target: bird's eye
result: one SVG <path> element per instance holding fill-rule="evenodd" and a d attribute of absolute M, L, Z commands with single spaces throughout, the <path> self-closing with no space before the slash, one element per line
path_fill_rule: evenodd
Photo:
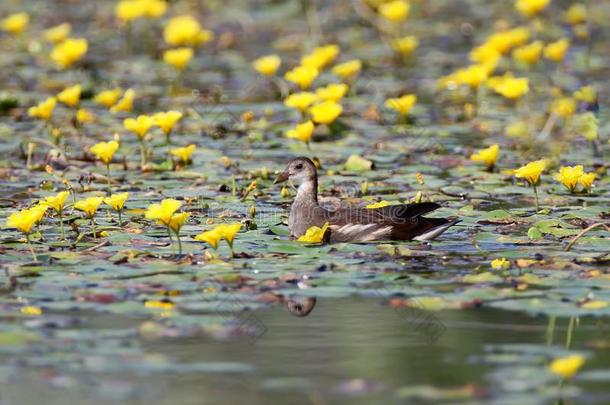
<path fill-rule="evenodd" d="M 303 164 L 300 163 L 296 165 L 295 168 L 295 169 L 299 170 L 303 168 Z"/>

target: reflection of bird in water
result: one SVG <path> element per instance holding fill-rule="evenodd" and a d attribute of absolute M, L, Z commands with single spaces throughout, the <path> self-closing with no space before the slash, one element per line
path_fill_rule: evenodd
<path fill-rule="evenodd" d="M 317 301 L 315 297 L 297 297 L 286 300 L 286 306 L 289 312 L 293 315 L 299 317 L 304 317 L 309 315 L 314 308 Z"/>

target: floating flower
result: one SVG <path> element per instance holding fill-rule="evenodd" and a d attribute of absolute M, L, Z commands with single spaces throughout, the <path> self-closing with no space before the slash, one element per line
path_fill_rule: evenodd
<path fill-rule="evenodd" d="M 209 231 L 204 232 L 194 237 L 196 240 L 207 243 L 215 249 L 217 249 L 220 241 L 223 239 L 226 241 L 230 248 L 233 257 L 234 254 L 233 249 L 233 243 L 236 235 L 241 228 L 241 223 L 236 223 L 232 224 L 221 224 L 217 226 L 213 229 Z"/>
<path fill-rule="evenodd" d="M 83 124 L 92 122 L 96 119 L 94 114 L 88 110 L 83 108 L 81 108 L 77 110 L 76 115 L 76 120 L 79 124 Z"/>
<path fill-rule="evenodd" d="M 346 84 L 342 83 L 338 84 L 332 83 L 326 86 L 316 89 L 316 95 L 319 100 L 328 101 L 326 100 L 334 101 L 338 101 L 342 99 L 346 95 L 349 88 Z"/>
<path fill-rule="evenodd" d="M 535 196 L 535 203 L 536 211 L 540 210 L 539 209 L 539 202 L 537 190 L 537 185 L 539 182 L 541 173 L 545 170 L 546 166 L 546 160 L 540 160 L 531 162 L 521 167 L 514 172 L 515 178 L 521 178 L 527 181 L 533 188 Z"/>
<path fill-rule="evenodd" d="M 576 111 L 576 106 L 577 108 L 576 102 L 573 98 L 569 97 L 564 97 L 553 101 L 551 105 L 551 112 L 558 116 L 563 118 L 567 118 L 573 115 Z"/>
<path fill-rule="evenodd" d="M 139 115 L 136 119 L 132 118 L 128 118 L 123 121 L 124 128 L 136 134 L 140 140 L 143 140 L 150 129 L 154 124 L 153 117 L 146 115 Z"/>
<path fill-rule="evenodd" d="M 394 0 L 389 2 L 381 4 L 378 9 L 379 14 L 383 17 L 389 21 L 394 22 L 401 22 L 405 20 L 408 16 L 410 9 L 410 5 L 407 1 L 401 0 Z"/>
<path fill-rule="evenodd" d="M 515 47 L 521 46 L 527 43 L 531 35 L 531 33 L 529 29 L 525 27 L 519 27 L 494 33 L 487 38 L 486 44 L 494 48 L 502 54 L 505 54 Z"/>
<path fill-rule="evenodd" d="M 6 225 L 11 228 L 15 228 L 27 235 L 31 232 L 32 228 L 39 220 L 39 212 L 35 210 L 29 209 L 25 209 L 18 212 L 12 213 L 7 220 Z"/>
<path fill-rule="evenodd" d="M 40 307 L 32 306 L 25 306 L 21 308 L 20 307 L 20 312 L 25 315 L 32 316 L 38 316 L 42 315 L 42 310 Z"/>
<path fill-rule="evenodd" d="M 301 58 L 301 66 L 312 68 L 317 70 L 321 70 L 334 61 L 340 51 L 339 47 L 336 45 L 324 45 L 326 46 L 317 47 L 310 53 L 306 55 Z"/>
<path fill-rule="evenodd" d="M 403 37 L 397 38 L 391 41 L 391 46 L 394 51 L 404 56 L 408 56 L 412 54 L 415 49 L 419 46 L 419 39 L 414 36 L 407 36 Z"/>
<path fill-rule="evenodd" d="M 190 213 L 184 212 L 182 213 L 175 214 L 170 218 L 169 227 L 172 231 L 178 235 L 183 225 L 190 215 Z"/>
<path fill-rule="evenodd" d="M 181 202 L 177 200 L 173 199 L 163 199 L 160 204 L 153 204 L 148 207 L 144 216 L 148 219 L 156 220 L 160 224 L 167 226 L 169 226 L 171 219 L 174 214 L 181 206 Z"/>
<path fill-rule="evenodd" d="M 65 40 L 69 36 L 71 32 L 71 25 L 68 23 L 63 23 L 56 26 L 52 27 L 48 29 L 43 32 L 43 38 L 48 42 L 56 44 L 61 42 Z"/>
<path fill-rule="evenodd" d="M 15 35 L 19 34 L 28 26 L 30 18 L 28 14 L 23 12 L 12 14 L 0 21 L 0 29 L 11 34 Z"/>
<path fill-rule="evenodd" d="M 519 47 L 513 50 L 512 55 L 513 59 L 524 64 L 531 65 L 537 64 L 542 55 L 544 44 L 540 41 L 535 41 L 529 44 Z"/>
<path fill-rule="evenodd" d="M 112 194 L 112 195 L 103 199 L 103 202 L 114 210 L 118 212 L 122 211 L 125 203 L 129 196 L 129 192 L 124 192 L 122 193 Z"/>
<path fill-rule="evenodd" d="M 385 106 L 397 112 L 399 115 L 404 116 L 408 114 L 416 103 L 417 99 L 417 96 L 413 94 L 409 94 L 396 98 L 391 98 L 386 100 Z"/>
<path fill-rule="evenodd" d="M 163 58 L 164 62 L 172 66 L 178 70 L 183 70 L 192 58 L 194 53 L 192 48 L 183 47 L 181 48 L 172 49 L 164 51 Z"/>
<path fill-rule="evenodd" d="M 511 263 L 506 258 L 502 258 L 500 259 L 494 259 L 491 263 L 491 265 L 492 269 L 501 271 L 502 270 L 506 270 L 510 267 Z"/>
<path fill-rule="evenodd" d="M 284 105 L 296 109 L 300 111 L 306 111 L 313 103 L 317 101 L 317 97 L 314 93 L 308 92 L 297 92 L 299 93 L 294 93 L 288 96 L 284 101 Z"/>
<path fill-rule="evenodd" d="M 274 54 L 275 55 L 269 55 L 261 57 L 253 61 L 252 64 L 253 68 L 259 73 L 266 76 L 270 76 L 274 75 L 277 71 L 281 64 L 281 60 L 279 56 Z"/>
<path fill-rule="evenodd" d="M 74 208 L 81 211 L 85 213 L 88 218 L 93 218 L 94 215 L 98 208 L 102 203 L 104 199 L 101 197 L 89 197 L 85 199 L 77 201 L 74 206 Z"/>
<path fill-rule="evenodd" d="M 122 88 L 116 88 L 109 90 L 105 90 L 97 94 L 93 99 L 94 103 L 100 104 L 108 108 L 109 108 L 116 104 L 120 98 L 122 93 Z"/>
<path fill-rule="evenodd" d="M 293 69 L 285 73 L 285 79 L 298 85 L 302 90 L 309 88 L 314 80 L 318 77 L 319 73 L 318 69 L 312 67 L 302 66 L 298 66 Z"/>
<path fill-rule="evenodd" d="M 203 29 L 197 20 L 193 16 L 187 15 L 174 17 L 165 25 L 163 36 L 165 40 L 169 45 L 176 46 L 197 46 L 208 42 L 214 38 L 213 32 Z"/>
<path fill-rule="evenodd" d="M 165 112 L 160 112 L 156 113 L 152 116 L 155 126 L 159 127 L 163 132 L 165 134 L 167 143 L 171 143 L 170 136 L 176 124 L 180 121 L 183 116 L 182 112 L 172 110 Z"/>
<path fill-rule="evenodd" d="M 129 88 L 123 95 L 123 97 L 114 105 L 109 110 L 114 113 L 119 112 L 131 112 L 133 108 L 133 103 L 135 96 L 135 91 Z"/>
<path fill-rule="evenodd" d="M 343 111 L 343 109 L 341 105 L 333 101 L 325 101 L 310 107 L 309 112 L 311 114 L 313 122 L 320 124 L 331 124 L 340 116 Z"/>
<path fill-rule="evenodd" d="M 207 243 L 213 248 L 216 250 L 218 247 L 219 243 L 222 239 L 222 238 L 220 234 L 217 230 L 218 229 L 212 229 L 214 230 L 206 231 L 195 236 L 195 240 Z"/>
<path fill-rule="evenodd" d="M 549 366 L 549 370 L 554 374 L 566 379 L 572 378 L 585 363 L 585 358 L 580 355 L 570 355 L 565 357 L 559 358 L 552 361 Z"/>
<path fill-rule="evenodd" d="M 297 241 L 305 243 L 316 244 L 322 243 L 325 239 L 329 230 L 329 224 L 327 221 L 322 228 L 315 226 L 310 227 L 306 232 L 306 233 L 298 238 Z"/>
<path fill-rule="evenodd" d="M 516 10 L 525 16 L 529 18 L 534 16 L 542 11 L 550 4 L 551 0 L 516 0 L 515 5 Z"/>
<path fill-rule="evenodd" d="M 576 100 L 585 102 L 589 104 L 595 104 L 597 100 L 597 94 L 596 89 L 592 86 L 583 86 L 574 92 L 573 96 Z"/>
<path fill-rule="evenodd" d="M 286 137 L 299 140 L 303 142 L 309 147 L 309 143 L 311 139 L 314 129 L 314 124 L 311 120 L 300 124 L 297 124 L 294 128 L 287 131 L 286 133 Z"/>
<path fill-rule="evenodd" d="M 356 76 L 360 72 L 362 68 L 362 61 L 358 59 L 352 60 L 335 65 L 332 69 L 332 73 L 337 76 L 344 80 L 349 80 Z"/>
<path fill-rule="evenodd" d="M 559 62 L 563 60 L 568 49 L 570 45 L 570 41 L 567 38 L 563 38 L 557 41 L 546 45 L 543 51 L 544 57 L 550 60 L 555 62 Z"/>
<path fill-rule="evenodd" d="M 115 153 L 119 147 L 119 143 L 115 140 L 107 142 L 101 142 L 97 143 L 90 148 L 90 152 L 96 155 L 98 159 L 99 159 L 107 165 L 111 162 L 113 157 Z"/>
<path fill-rule="evenodd" d="M 115 7 L 115 15 L 121 22 L 128 23 L 134 20 L 142 17 L 157 18 L 162 16 L 167 11 L 167 3 L 162 0 L 120 0 Z"/>
<path fill-rule="evenodd" d="M 470 158 L 472 161 L 484 163 L 491 172 L 497 160 L 500 148 L 498 144 L 494 144 L 487 148 L 481 150 L 473 154 Z"/>
<path fill-rule="evenodd" d="M 47 206 L 51 208 L 59 214 L 61 215 L 63 211 L 65 205 L 65 201 L 66 201 L 70 193 L 67 191 L 62 191 L 57 194 L 58 195 L 46 197 L 40 201 L 40 204 Z"/>
<path fill-rule="evenodd" d="M 72 65 L 81 59 L 86 52 L 87 52 L 88 46 L 87 40 L 82 38 L 69 38 L 54 46 L 51 52 L 50 57 L 60 68 L 64 69 Z"/>
<path fill-rule="evenodd" d="M 479 64 L 475 64 L 465 68 L 460 69 L 451 74 L 440 79 L 439 82 L 443 87 L 450 87 L 460 85 L 467 85 L 473 88 L 477 88 L 489 78 L 489 70 L 486 66 Z"/>
<path fill-rule="evenodd" d="M 74 107 L 78 105 L 80 101 L 82 86 L 79 84 L 69 87 L 58 93 L 56 97 L 58 101 L 70 107 Z"/>
<path fill-rule="evenodd" d="M 555 179 L 563 184 L 567 188 L 570 193 L 574 192 L 578 183 L 579 178 L 584 174 L 583 167 L 582 165 L 577 165 L 572 167 L 568 166 L 561 166 L 559 173 L 555 177 Z"/>
<path fill-rule="evenodd" d="M 31 117 L 40 119 L 48 122 L 51 118 L 56 105 L 57 100 L 53 97 L 49 97 L 44 101 L 35 106 L 28 108 L 28 115 Z"/>
<path fill-rule="evenodd" d="M 509 100 L 516 100 L 520 98 L 529 92 L 529 80 L 526 78 L 508 78 L 503 80 L 492 88 L 498 93 Z"/>
<path fill-rule="evenodd" d="M 183 164 L 186 164 L 191 161 L 191 159 L 192 155 L 196 148 L 196 145 L 192 144 L 188 145 L 189 146 L 171 149 L 169 153 L 173 156 L 174 156 L 180 159 Z"/>
<path fill-rule="evenodd" d="M 565 21 L 572 25 L 576 25 L 586 23 L 588 18 L 588 13 L 586 5 L 581 3 L 575 3 L 570 6 L 565 15 Z"/>

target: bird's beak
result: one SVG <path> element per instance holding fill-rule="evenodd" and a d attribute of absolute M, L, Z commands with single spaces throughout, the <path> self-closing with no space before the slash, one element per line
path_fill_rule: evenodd
<path fill-rule="evenodd" d="M 289 174 L 288 170 L 287 170 L 282 173 L 275 179 L 274 184 L 276 184 L 284 182 L 289 179 Z"/>

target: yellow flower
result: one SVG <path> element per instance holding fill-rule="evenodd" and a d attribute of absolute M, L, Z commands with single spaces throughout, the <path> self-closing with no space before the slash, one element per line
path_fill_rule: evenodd
<path fill-rule="evenodd" d="M 401 116 L 408 114 L 411 110 L 415 104 L 417 100 L 417 96 L 412 94 L 408 94 L 402 96 L 398 98 L 391 98 L 386 100 L 385 106 L 396 111 Z"/>
<path fill-rule="evenodd" d="M 570 45 L 570 40 L 563 38 L 557 41 L 546 45 L 543 51 L 544 57 L 555 62 L 559 62 L 563 60 L 568 49 Z"/>
<path fill-rule="evenodd" d="M 119 143 L 115 140 L 107 142 L 101 142 L 97 143 L 90 148 L 90 152 L 94 154 L 103 162 L 108 165 L 112 160 L 113 156 L 119 147 Z"/>
<path fill-rule="evenodd" d="M 419 45 L 419 41 L 417 37 L 413 36 L 404 36 L 406 37 L 397 38 L 391 41 L 391 46 L 394 51 L 404 56 L 410 55 Z"/>
<path fill-rule="evenodd" d="M 131 112 L 133 108 L 133 101 L 135 97 L 135 91 L 129 88 L 123 95 L 123 97 L 114 105 L 109 110 L 114 113 L 117 112 Z"/>
<path fill-rule="evenodd" d="M 527 138 L 529 134 L 528 126 L 526 122 L 522 121 L 517 121 L 509 124 L 506 128 L 505 132 L 507 136 L 514 138 Z"/>
<path fill-rule="evenodd" d="M 20 312 L 25 315 L 34 316 L 38 316 L 42 315 L 42 311 L 40 307 L 32 306 L 25 306 L 21 308 L 20 307 Z"/>
<path fill-rule="evenodd" d="M 309 112 L 314 122 L 320 124 L 331 124 L 340 116 L 343 111 L 343 109 L 341 105 L 333 101 L 325 101 L 310 107 Z"/>
<path fill-rule="evenodd" d="M 220 241 L 222 238 L 217 227 L 215 229 L 201 233 L 195 236 L 195 240 L 207 243 L 215 249 L 217 249 Z"/>
<path fill-rule="evenodd" d="M 57 94 L 56 98 L 62 103 L 68 106 L 73 107 L 77 106 L 79 104 L 81 95 L 82 87 L 80 84 L 78 84 L 67 88 Z"/>
<path fill-rule="evenodd" d="M 185 147 L 183 147 L 175 148 L 170 150 L 170 154 L 177 157 L 184 163 L 188 163 L 191 159 L 193 153 L 196 148 L 196 145 L 192 144 L 189 145 Z"/>
<path fill-rule="evenodd" d="M 170 134 L 177 123 L 183 116 L 182 112 L 172 110 L 165 112 L 160 112 L 156 113 L 152 116 L 155 126 L 159 127 L 166 135 Z"/>
<path fill-rule="evenodd" d="M 39 223 L 43 218 L 48 208 L 48 206 L 40 203 L 36 205 L 30 208 L 30 209 L 35 217 L 35 223 Z"/>
<path fill-rule="evenodd" d="M 213 39 L 214 35 L 211 31 L 202 29 L 198 21 L 193 16 L 187 15 L 174 17 L 168 21 L 164 29 L 164 38 L 167 43 L 173 46 L 197 46 L 207 42 Z"/>
<path fill-rule="evenodd" d="M 487 148 L 481 150 L 473 154 L 470 158 L 472 161 L 484 163 L 489 169 L 493 168 L 497 160 L 499 152 L 499 144 L 495 144 Z"/>
<path fill-rule="evenodd" d="M 165 14 L 167 7 L 167 2 L 160 0 L 123 0 L 118 2 L 115 8 L 115 14 L 117 18 L 123 22 L 127 23 L 139 18 L 144 17 L 157 18 Z"/>
<path fill-rule="evenodd" d="M 516 100 L 520 98 L 529 92 L 529 82 L 527 78 L 508 78 L 499 82 L 494 88 L 495 91 L 504 97 L 511 100 Z"/>
<path fill-rule="evenodd" d="M 165 14 L 168 5 L 167 1 L 163 0 L 139 0 L 145 2 L 144 16 L 151 18 L 158 18 Z"/>
<path fill-rule="evenodd" d="M 586 5 L 579 3 L 573 3 L 565 14 L 565 21 L 572 25 L 582 24 L 586 22 L 588 17 L 588 13 Z"/>
<path fill-rule="evenodd" d="M 563 118 L 567 118 L 571 116 L 575 113 L 577 107 L 576 102 L 573 98 L 568 97 L 564 97 L 553 101 L 551 105 L 551 112 Z"/>
<path fill-rule="evenodd" d="M 408 16 L 410 9 L 410 5 L 407 1 L 401 0 L 394 0 L 387 3 L 381 4 L 378 9 L 379 14 L 386 19 L 392 22 L 401 22 L 405 20 Z"/>
<path fill-rule="evenodd" d="M 358 74 L 362 68 L 362 61 L 357 59 L 352 60 L 335 65 L 332 69 L 332 73 L 337 76 L 344 80 L 348 80 L 352 78 Z"/>
<path fill-rule="evenodd" d="M 591 172 L 589 173 L 585 173 L 578 178 L 578 183 L 582 186 L 585 191 L 589 191 L 592 187 L 593 182 L 596 178 L 596 173 Z"/>
<path fill-rule="evenodd" d="M 222 224 L 217 227 L 216 230 L 222 239 L 226 240 L 231 249 L 232 249 L 234 238 L 241 228 L 241 223 L 234 223 L 232 224 Z"/>
<path fill-rule="evenodd" d="M 172 215 L 170 219 L 169 225 L 168 225 L 170 229 L 176 233 L 178 233 L 186 220 L 187 220 L 190 215 L 190 213 L 185 212 Z"/>
<path fill-rule="evenodd" d="M 308 92 L 300 92 L 298 93 L 294 93 L 288 96 L 284 101 L 284 105 L 296 109 L 300 111 L 304 111 L 308 109 L 313 103 L 317 101 L 317 97 L 314 93 Z"/>
<path fill-rule="evenodd" d="M 328 100 L 333 101 L 339 101 L 344 97 L 347 92 L 349 88 L 346 84 L 342 83 L 338 84 L 334 83 L 330 83 L 325 87 L 321 87 L 316 90 L 316 95 L 319 100 L 324 101 Z"/>
<path fill-rule="evenodd" d="M 321 70 L 329 64 L 332 63 L 339 53 L 341 51 L 337 45 L 324 45 L 326 46 L 316 47 L 310 54 L 304 55 L 301 59 L 301 66 Z"/>
<path fill-rule="evenodd" d="M 77 110 L 76 115 L 76 119 L 78 123 L 82 124 L 89 123 L 95 121 L 95 115 L 87 109 L 81 108 Z"/>
<path fill-rule="evenodd" d="M 181 202 L 174 199 L 163 199 L 160 204 L 151 204 L 147 209 L 145 215 L 146 218 L 149 219 L 157 220 L 159 224 L 162 224 L 168 227 L 174 214 L 181 206 Z"/>
<path fill-rule="evenodd" d="M 87 40 L 83 38 L 69 38 L 54 46 L 49 57 L 61 68 L 66 68 L 70 66 L 81 59 L 86 52 L 87 52 L 88 46 Z"/>
<path fill-rule="evenodd" d="M 192 49 L 187 47 L 182 47 L 184 48 L 179 48 L 167 50 L 164 52 L 163 57 L 164 62 L 172 66 L 178 70 L 183 70 L 192 58 L 194 53 Z"/>
<path fill-rule="evenodd" d="M 555 179 L 563 184 L 567 188 L 570 193 L 574 192 L 578 183 L 579 178 L 584 174 L 583 167 L 582 165 L 578 165 L 573 167 L 567 166 L 561 166 L 559 173 L 555 177 Z"/>
<path fill-rule="evenodd" d="M 54 109 L 56 105 L 57 100 L 53 97 L 49 97 L 44 101 L 35 106 L 28 108 L 28 114 L 29 116 L 47 121 L 52 117 Z"/>
<path fill-rule="evenodd" d="M 4 31 L 14 35 L 21 33 L 27 26 L 30 18 L 28 14 L 24 12 L 12 14 L 0 21 L 0 28 Z"/>
<path fill-rule="evenodd" d="M 454 73 L 454 78 L 457 84 L 463 84 L 475 88 L 479 87 L 489 76 L 489 71 L 485 65 L 475 64 L 470 66 L 466 68 L 460 69 Z"/>
<path fill-rule="evenodd" d="M 281 64 L 281 60 L 279 56 L 274 54 L 275 55 L 269 55 L 261 57 L 253 61 L 252 64 L 253 68 L 259 73 L 266 76 L 270 76 L 274 75 L 277 71 Z"/>
<path fill-rule="evenodd" d="M 595 300 L 591 301 L 588 301 L 582 304 L 581 303 L 581 308 L 586 309 L 590 309 L 594 310 L 601 309 L 608 307 L 608 302 L 600 300 Z"/>
<path fill-rule="evenodd" d="M 301 236 L 297 239 L 299 242 L 317 244 L 323 242 L 329 230 L 329 224 L 327 221 L 322 228 L 315 226 L 310 227 L 305 234 Z"/>
<path fill-rule="evenodd" d="M 104 203 L 109 206 L 116 211 L 119 211 L 123 210 L 124 204 L 128 198 L 129 197 L 129 193 L 128 192 L 124 192 L 124 193 L 113 194 L 110 196 L 103 199 Z"/>
<path fill-rule="evenodd" d="M 533 16 L 539 13 L 545 9 L 549 5 L 551 0 L 516 0 L 515 5 L 516 10 L 528 18 Z"/>
<path fill-rule="evenodd" d="M 31 232 L 32 227 L 40 220 L 40 213 L 38 210 L 30 209 L 25 209 L 18 212 L 12 213 L 7 220 L 6 224 L 8 227 L 15 228 L 27 235 Z"/>
<path fill-rule="evenodd" d="M 68 197 L 70 193 L 67 191 L 63 191 L 56 194 L 58 195 L 46 197 L 40 201 L 40 204 L 46 206 L 50 207 L 58 213 L 62 213 L 65 203 L 65 202 Z"/>
<path fill-rule="evenodd" d="M 100 104 L 108 108 L 109 108 L 116 104 L 121 96 L 122 91 L 121 87 L 109 90 L 105 90 L 99 93 L 94 97 L 93 101 L 98 104 Z"/>
<path fill-rule="evenodd" d="M 298 66 L 293 69 L 285 73 L 285 79 L 298 85 L 302 90 L 309 88 L 314 80 L 318 77 L 319 73 L 318 69 L 311 67 L 302 66 Z"/>
<path fill-rule="evenodd" d="M 515 177 L 525 179 L 528 183 L 532 185 L 536 185 L 539 181 L 541 173 L 545 170 L 546 166 L 546 160 L 542 159 L 537 161 L 531 162 L 521 167 L 514 172 Z"/>
<path fill-rule="evenodd" d="M 391 204 L 387 201 L 383 200 L 378 202 L 366 205 L 365 208 L 370 209 L 375 209 L 385 207 L 390 205 Z"/>
<path fill-rule="evenodd" d="M 310 140 L 312 136 L 314 129 L 314 124 L 311 120 L 304 123 L 298 124 L 293 128 L 287 131 L 285 135 L 289 138 L 296 139 L 306 143 L 307 144 Z"/>
<path fill-rule="evenodd" d="M 89 197 L 85 199 L 77 201 L 74 206 L 75 209 L 82 211 L 90 218 L 92 218 L 100 205 L 101 205 L 104 199 L 103 197 Z"/>
<path fill-rule="evenodd" d="M 69 36 L 71 32 L 71 25 L 68 23 L 63 23 L 56 26 L 50 28 L 44 31 L 43 34 L 45 41 L 56 44 L 61 42 Z"/>
<path fill-rule="evenodd" d="M 494 259 L 491 263 L 491 265 L 492 269 L 497 270 L 505 270 L 509 268 L 511 264 L 506 258 L 503 258 L 499 259 Z"/>
<path fill-rule="evenodd" d="M 569 378 L 573 377 L 584 364 L 586 359 L 580 355 L 570 355 L 565 357 L 556 359 L 551 362 L 549 366 L 549 370 L 553 373 L 563 378 Z"/>
<path fill-rule="evenodd" d="M 123 124 L 125 129 L 135 133 L 140 139 L 144 139 L 144 138 L 150 129 L 154 124 L 154 121 L 152 117 L 147 115 L 139 115 L 136 119 L 132 118 L 128 118 L 124 120 Z"/>
<path fill-rule="evenodd" d="M 573 96 L 576 100 L 583 101 L 590 104 L 594 104 L 597 100 L 597 94 L 596 89 L 592 86 L 583 86 L 574 92 Z"/>
<path fill-rule="evenodd" d="M 532 65 L 537 63 L 540 59 L 544 45 L 543 45 L 542 41 L 535 41 L 527 45 L 514 49 L 512 53 L 512 56 L 514 60 L 528 65 Z"/>
<path fill-rule="evenodd" d="M 531 35 L 530 30 L 525 27 L 519 27 L 512 29 L 494 33 L 488 37 L 486 44 L 494 48 L 502 54 L 505 54 L 513 48 L 519 46 L 524 45 L 529 39 Z"/>

